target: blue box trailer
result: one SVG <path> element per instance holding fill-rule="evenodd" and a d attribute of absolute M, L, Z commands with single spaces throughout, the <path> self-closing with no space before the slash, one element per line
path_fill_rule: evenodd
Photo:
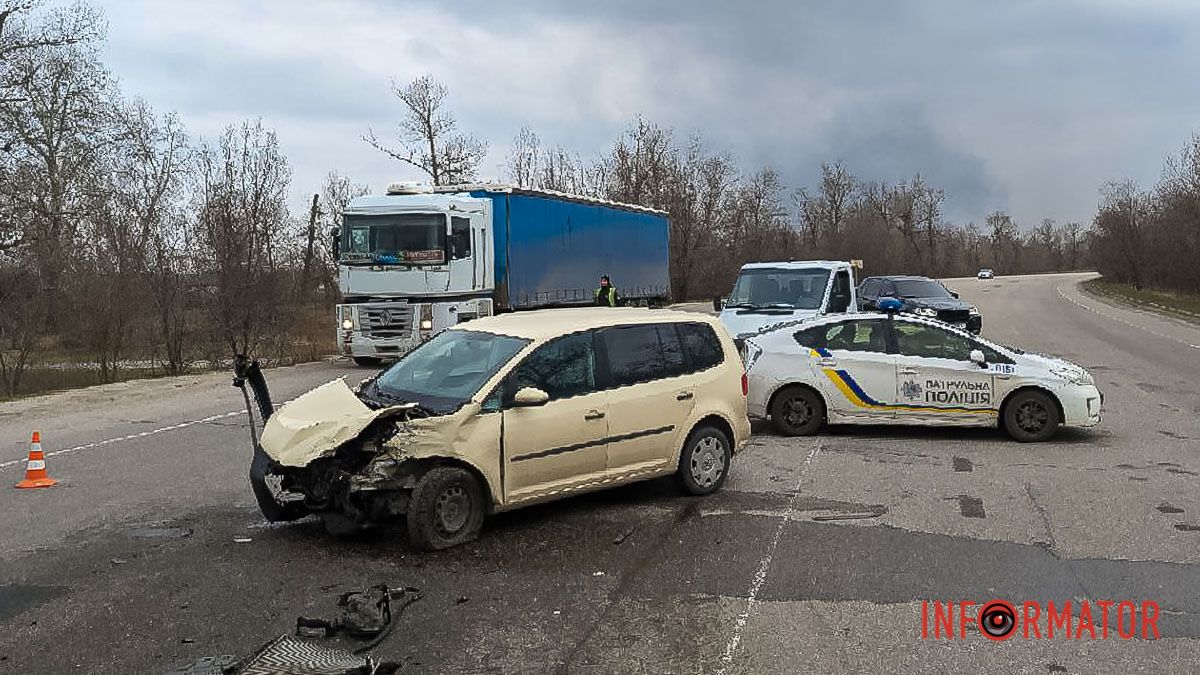
<path fill-rule="evenodd" d="M 472 189 L 469 195 L 492 201 L 492 221 L 495 251 L 495 305 L 501 310 L 592 304 L 601 274 L 609 276 L 624 304 L 657 305 L 669 302 L 669 216 L 664 211 L 547 191 L 506 187 Z"/>

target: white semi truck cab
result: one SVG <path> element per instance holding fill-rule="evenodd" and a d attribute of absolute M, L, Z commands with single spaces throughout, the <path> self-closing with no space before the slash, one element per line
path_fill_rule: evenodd
<path fill-rule="evenodd" d="M 493 201 L 464 194 L 438 194 L 428 185 L 404 183 L 390 185 L 387 195 L 357 197 L 346 207 L 342 227 L 333 234 L 337 239 L 339 282 L 344 301 L 337 308 L 339 350 L 360 365 L 375 365 L 384 360 L 395 358 L 436 332 L 457 323 L 493 313 L 494 282 L 490 209 Z"/>

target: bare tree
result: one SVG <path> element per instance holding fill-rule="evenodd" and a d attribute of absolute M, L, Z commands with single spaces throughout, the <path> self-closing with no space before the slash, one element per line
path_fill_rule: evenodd
<path fill-rule="evenodd" d="M 352 199 L 370 193 L 367 186 L 354 183 L 349 177 L 341 175 L 336 171 L 332 171 L 327 174 L 319 196 L 318 215 L 318 225 L 320 234 L 328 235 L 332 228 L 341 226 L 342 214 Z M 321 243 L 318 268 L 320 282 L 325 286 L 326 297 L 333 298 L 337 296 L 337 287 L 335 277 L 337 263 L 331 237 L 322 235 L 319 239 Z"/>
<path fill-rule="evenodd" d="M 541 146 L 539 137 L 529 127 L 522 127 L 515 138 L 505 166 L 508 173 L 509 180 L 519 187 L 536 187 L 540 172 Z"/>
<path fill-rule="evenodd" d="M 393 80 L 392 91 L 404 106 L 403 117 L 398 126 L 397 141 L 400 147 L 392 148 L 385 145 L 371 128 L 363 138 L 366 142 L 391 157 L 421 170 L 430 177 L 434 185 L 446 185 L 467 182 L 474 179 L 476 170 L 487 151 L 487 144 L 471 135 L 458 132 L 456 119 L 446 106 L 447 87 L 425 74 L 402 87 Z"/>

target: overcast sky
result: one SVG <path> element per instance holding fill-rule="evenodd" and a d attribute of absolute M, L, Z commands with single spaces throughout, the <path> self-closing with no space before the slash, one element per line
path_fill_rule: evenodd
<path fill-rule="evenodd" d="M 399 114 L 388 83 L 428 73 L 447 84 L 461 127 L 491 142 L 481 176 L 498 179 L 511 140 L 522 125 L 531 126 L 547 144 L 563 144 L 589 158 L 603 152 L 636 114 L 673 129 L 680 138 L 701 131 L 712 149 L 731 151 L 749 171 L 765 164 L 780 172 L 790 188 L 812 182 L 821 162 L 841 160 L 860 178 L 895 180 L 920 172 L 945 190 L 951 218 L 980 221 L 994 209 L 1007 209 L 1027 228 L 1043 219 L 1090 221 L 1101 182 L 1126 176 L 1148 185 L 1158 177 L 1165 155 L 1176 152 L 1200 125 L 1200 4 L 1190 0 L 1100 0 L 760 1 L 483 1 L 99 0 L 110 22 L 106 61 L 128 94 L 140 95 L 162 110 L 176 110 L 193 133 L 212 137 L 230 123 L 258 116 L 277 131 L 294 170 L 293 202 L 298 208 L 331 168 L 379 190 L 390 180 L 416 176 L 359 140 L 369 126 L 387 135 Z"/>

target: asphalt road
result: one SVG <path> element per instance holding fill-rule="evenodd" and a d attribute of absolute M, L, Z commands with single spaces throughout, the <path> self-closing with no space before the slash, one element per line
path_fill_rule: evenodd
<path fill-rule="evenodd" d="M 790 441 L 760 429 L 721 493 L 705 499 L 683 498 L 664 480 L 497 516 L 474 544 L 434 555 L 410 551 L 400 529 L 339 541 L 311 521 L 267 527 L 254 508 L 245 474 L 250 455 L 240 396 L 223 374 L 136 382 L 0 405 L 0 480 L 18 481 L 29 433 L 40 428 L 58 488 L 36 491 L 0 490 L 0 672 L 160 673 L 203 656 L 244 655 L 293 627 L 296 616 L 334 616 L 337 595 L 377 583 L 420 587 L 425 597 L 405 610 L 374 656 L 405 662 L 405 672 L 567 673 L 1018 672 L 1193 672 L 1200 668 L 1200 390 L 1200 327 L 1108 305 L 1076 290 L 1082 274 L 950 282 L 984 312 L 984 335 L 1024 348 L 1061 355 L 1091 369 L 1107 398 L 1104 422 L 1095 430 L 1062 432 L 1052 443 L 1022 446 L 995 431 L 841 427 L 814 438 Z M 987 641 L 972 629 L 964 639 L 922 640 L 922 600 L 986 602 L 994 597 L 1012 601 L 1153 600 L 1160 604 L 1160 640 L 1110 639 Z M 267 375 L 278 400 L 348 372 L 354 380 L 367 372 L 337 362 L 276 370 Z"/>

